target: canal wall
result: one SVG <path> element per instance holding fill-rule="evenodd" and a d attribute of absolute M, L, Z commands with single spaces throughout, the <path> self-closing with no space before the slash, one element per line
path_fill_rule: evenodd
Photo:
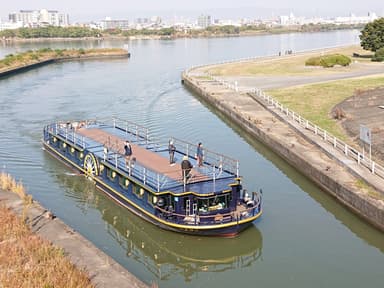
<path fill-rule="evenodd" d="M 86 55 L 73 56 L 56 58 L 43 60 L 33 63 L 17 67 L 0 72 L 0 79 L 4 77 L 11 76 L 28 71 L 34 69 L 50 64 L 54 63 L 71 61 L 80 60 L 96 60 L 111 59 L 115 59 L 130 58 L 130 54 L 127 50 L 127 52 L 122 52 L 111 54 Z"/>
<path fill-rule="evenodd" d="M 379 229 L 384 231 L 384 201 L 378 198 L 363 192 L 356 185 L 358 178 L 347 169 L 342 163 L 323 151 L 303 134 L 299 133 L 288 124 L 245 93 L 239 93 L 225 87 L 201 74 L 190 71 L 190 74 L 183 73 L 182 78 L 184 85 L 196 93 L 199 97 L 229 118 L 243 130 L 255 137 L 270 148 L 298 170 L 305 175 L 355 213 Z"/>
<path fill-rule="evenodd" d="M 15 193 L 0 190 L 0 202 L 14 211 L 19 216 L 25 216 L 32 231 L 50 242 L 54 245 L 63 249 L 71 262 L 79 268 L 86 271 L 95 287 L 103 288 L 111 287 L 134 288 L 146 288 L 150 287 L 138 279 L 132 274 L 106 254 L 97 248 L 90 242 L 77 232 L 56 217 L 52 217 L 48 210 L 35 201 L 25 209 L 23 200 Z"/>

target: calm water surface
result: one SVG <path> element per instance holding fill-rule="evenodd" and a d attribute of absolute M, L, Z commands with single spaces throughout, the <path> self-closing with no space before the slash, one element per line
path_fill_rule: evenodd
<path fill-rule="evenodd" d="M 193 65 L 237 58 L 276 54 L 280 51 L 291 50 L 296 51 L 358 42 L 358 30 L 323 33 L 277 35 L 237 38 L 205 39 L 183 39 L 168 41 L 134 41 L 66 42 L 23 44 L 0 46 L 0 57 L 16 52 L 43 47 L 62 48 L 120 47 L 129 43 L 132 59 L 59 63 L 0 80 L 0 167 L 23 181 L 31 195 L 145 282 L 155 281 L 162 287 L 231 287 L 239 284 L 266 287 L 384 287 L 384 235 L 365 224 L 261 144 L 240 132 L 212 109 L 203 105 L 180 84 L 180 72 Z M 264 189 L 264 212 L 261 220 L 235 239 L 224 239 L 193 237 L 160 230 L 140 220 L 95 189 L 94 185 L 54 159 L 41 149 L 42 128 L 47 123 L 60 119 L 107 117 L 112 115 L 132 120 L 149 127 L 154 135 L 172 135 L 195 143 L 201 141 L 209 148 L 239 159 L 245 186 L 250 190 Z"/>

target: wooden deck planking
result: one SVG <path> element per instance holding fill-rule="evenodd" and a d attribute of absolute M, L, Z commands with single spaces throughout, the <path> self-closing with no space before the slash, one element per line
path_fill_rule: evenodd
<path fill-rule="evenodd" d="M 150 151 L 138 145 L 131 143 L 132 149 L 132 158 L 135 157 L 137 162 L 146 167 L 154 171 L 162 174 L 174 180 L 178 181 L 182 181 L 182 171 L 180 162 L 170 166 L 169 159 L 158 154 L 152 151 Z M 123 155 L 125 151 L 124 150 L 125 140 L 115 135 L 101 129 L 97 128 L 81 128 L 76 132 L 93 140 L 105 145 L 109 150 L 113 150 Z M 208 177 L 200 173 L 196 169 L 192 169 L 191 173 L 197 177 L 201 181 L 210 179 Z"/>

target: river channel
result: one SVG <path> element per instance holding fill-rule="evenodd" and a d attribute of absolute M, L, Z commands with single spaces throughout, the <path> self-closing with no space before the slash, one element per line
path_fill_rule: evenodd
<path fill-rule="evenodd" d="M 253 37 L 202 39 L 108 41 L 25 43 L 0 46 L 0 57 L 25 50 L 45 47 L 62 48 L 122 47 L 127 44 L 132 55 L 130 59 L 56 63 L 0 80 L 0 168 L 21 179 L 33 197 L 142 280 L 148 283 L 155 282 L 161 287 L 233 287 L 237 286 L 268 287 L 384 287 L 384 235 L 363 222 L 260 143 L 244 134 L 209 107 L 202 104 L 179 83 L 182 70 L 194 65 L 253 56 L 276 55 L 287 50 L 297 51 L 348 44 L 358 43 L 359 32 L 353 30 L 305 34 L 268 35 Z M 264 198 L 264 213 L 262 219 L 234 239 L 192 237 L 161 230 L 137 218 L 105 196 L 91 183 L 51 157 L 42 148 L 41 141 L 43 125 L 59 119 L 81 119 L 114 116 L 137 122 L 150 128 L 151 136 L 171 135 L 195 143 L 201 141 L 206 147 L 240 160 L 240 169 L 244 185 L 251 191 L 262 189 Z"/>

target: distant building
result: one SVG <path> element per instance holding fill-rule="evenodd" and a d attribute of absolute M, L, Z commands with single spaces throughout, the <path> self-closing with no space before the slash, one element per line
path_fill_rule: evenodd
<path fill-rule="evenodd" d="M 102 30 L 117 29 L 126 30 L 130 29 L 130 25 L 129 20 L 112 20 L 111 18 L 107 17 L 106 19 L 101 21 L 100 24 L 100 26 Z"/>
<path fill-rule="evenodd" d="M 23 27 L 31 27 L 52 26 L 56 26 L 65 27 L 69 26 L 69 18 L 68 14 L 60 13 L 55 10 L 49 10 L 44 9 L 40 10 L 21 10 L 18 12 L 9 14 L 9 21 L 12 23 L 16 23 L 20 22 L 23 23 Z"/>
<path fill-rule="evenodd" d="M 197 25 L 202 28 L 204 29 L 212 25 L 212 23 L 211 16 L 209 15 L 200 15 L 198 18 Z"/>
<path fill-rule="evenodd" d="M 366 16 L 356 16 L 352 13 L 347 17 L 336 17 L 334 21 L 336 25 L 337 24 L 365 24 L 371 22 L 379 18 L 378 17 L 375 13 L 368 13 L 368 15 Z"/>

